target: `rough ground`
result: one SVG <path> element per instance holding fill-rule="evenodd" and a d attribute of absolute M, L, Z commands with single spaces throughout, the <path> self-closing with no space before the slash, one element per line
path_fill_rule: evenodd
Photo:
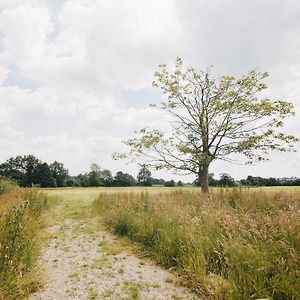
<path fill-rule="evenodd" d="M 53 225 L 48 228 L 48 235 L 39 263 L 44 272 L 45 284 L 44 290 L 32 295 L 29 299 L 49 299 L 53 300 L 72 299 L 152 299 L 198 299 L 198 297 L 179 285 L 178 280 L 174 275 L 146 260 L 137 258 L 127 246 L 103 229 L 95 229 L 91 222 L 83 219 L 66 219 L 59 225 Z"/>

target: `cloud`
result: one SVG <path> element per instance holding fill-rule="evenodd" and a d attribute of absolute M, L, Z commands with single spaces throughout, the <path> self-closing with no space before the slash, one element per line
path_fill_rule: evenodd
<path fill-rule="evenodd" d="M 153 73 L 160 63 L 173 64 L 177 55 L 182 56 L 185 62 L 205 68 L 213 63 L 215 73 L 240 75 L 253 68 L 270 71 L 268 97 L 294 100 L 296 111 L 300 113 L 299 95 L 300 39 L 299 35 L 300 21 L 298 15 L 300 5 L 296 0 L 280 1 L 239 1 L 235 0 L 217 1 L 192 1 L 187 2 L 170 0 L 161 1 L 119 0 L 30 0 L 26 1 L 2 0 L 0 6 L 0 120 L 1 161 L 12 155 L 32 153 L 48 161 L 61 160 L 73 173 L 86 171 L 91 162 L 96 162 L 115 171 L 119 169 L 136 172 L 136 166 L 125 166 L 123 162 L 112 162 L 110 154 L 123 148 L 121 140 L 131 136 L 134 130 L 147 126 L 162 129 L 168 127 L 168 121 L 163 113 L 147 107 L 149 103 L 161 101 L 161 94 L 152 90 Z M 298 154 L 273 156 L 273 163 L 267 163 L 260 167 L 237 167 L 217 162 L 212 168 L 215 173 L 230 171 L 236 177 L 244 176 L 249 172 L 271 176 L 295 175 L 299 163 Z M 299 133 L 299 120 L 295 118 L 287 122 L 286 132 Z M 292 165 L 294 171 L 289 171 Z"/>

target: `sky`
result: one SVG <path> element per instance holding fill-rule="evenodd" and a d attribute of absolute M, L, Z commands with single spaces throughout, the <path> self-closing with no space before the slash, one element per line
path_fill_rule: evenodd
<path fill-rule="evenodd" d="M 121 170 L 137 175 L 138 166 L 121 161 L 112 161 L 112 152 L 127 150 L 121 141 L 132 136 L 135 130 L 145 127 L 162 129 L 167 127 L 165 114 L 150 107 L 150 103 L 160 103 L 162 96 L 159 90 L 152 87 L 153 74 L 163 62 L 172 66 L 177 56 L 181 56 L 185 64 L 204 69 L 212 65 L 215 74 L 240 76 L 255 68 L 269 73 L 267 97 L 292 101 L 297 116 L 286 121 L 284 131 L 300 137 L 300 2 L 296 0 L 188 0 L 151 0 L 0 0 L 0 164 L 12 156 L 30 154 L 50 163 L 56 160 L 62 162 L 73 175 L 89 171 L 90 164 L 95 163 L 114 172 Z M 219 173 L 228 173 L 237 179 L 251 175 L 269 177 L 300 176 L 300 152 L 294 153 L 275 153 L 270 156 L 270 161 L 252 166 L 243 166 L 220 162 L 212 163 L 211 170 L 217 177 Z M 179 178 L 168 171 L 153 172 L 154 177 Z M 193 177 L 187 177 L 180 180 L 189 181 Z M 300 151 L 300 144 L 295 146 Z"/>

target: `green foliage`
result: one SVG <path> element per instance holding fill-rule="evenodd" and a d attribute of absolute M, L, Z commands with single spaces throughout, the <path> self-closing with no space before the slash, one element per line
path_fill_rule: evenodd
<path fill-rule="evenodd" d="M 36 170 L 38 165 L 41 164 L 41 161 L 32 155 L 27 155 L 25 156 L 18 156 L 10 158 L 4 163 L 0 165 L 0 174 L 9 178 L 16 180 L 20 186 L 26 187 L 27 186 L 31 186 L 37 183 L 36 179 Z"/>
<path fill-rule="evenodd" d="M 49 165 L 45 162 L 43 162 L 37 158 L 32 155 L 26 155 L 22 156 L 10 157 L 7 161 L 0 165 L 0 175 L 1 175 L 14 180 L 22 187 L 31 187 L 35 185 L 39 185 L 42 187 L 48 187 L 65 186 L 65 182 L 67 178 L 68 174 L 68 170 L 64 168 L 62 163 L 55 162 Z"/>
<path fill-rule="evenodd" d="M 137 180 L 139 184 L 140 185 L 147 186 L 151 186 L 152 184 L 151 172 L 148 168 L 147 165 L 143 164 L 137 176 Z"/>
<path fill-rule="evenodd" d="M 122 173 L 124 172 L 121 171 L 117 172 L 114 178 L 113 185 L 116 186 L 132 186 L 136 185 L 136 181 L 133 176 L 127 173 Z"/>
<path fill-rule="evenodd" d="M 115 159 L 128 158 L 146 163 L 159 169 L 163 168 L 170 169 L 185 173 L 194 173 L 198 178 L 205 193 L 208 188 L 208 167 L 212 161 L 219 159 L 231 162 L 236 162 L 238 157 L 244 156 L 244 163 L 250 164 L 256 161 L 268 160 L 269 151 L 294 151 L 294 144 L 299 139 L 291 135 L 287 135 L 280 131 L 284 119 L 294 115 L 293 106 L 291 102 L 280 100 L 270 100 L 259 96 L 267 87 L 264 82 L 269 73 L 252 70 L 236 80 L 233 76 L 223 76 L 219 79 L 213 78 L 210 70 L 198 71 L 193 67 L 184 67 L 181 59 L 177 58 L 174 71 L 169 71 L 166 65 L 161 65 L 159 71 L 155 72 L 155 80 L 152 85 L 161 89 L 165 95 L 165 99 L 161 104 L 160 108 L 170 115 L 172 119 L 170 123 L 171 133 L 145 128 L 140 130 L 138 137 L 130 139 L 124 142 L 130 149 L 129 153 L 117 154 L 112 155 Z"/>
<path fill-rule="evenodd" d="M 218 182 L 218 186 L 227 187 L 234 187 L 235 185 L 234 177 L 233 179 L 229 174 L 225 173 L 222 173 L 220 177 L 221 177 L 219 181 Z"/>
<path fill-rule="evenodd" d="M 17 184 L 15 182 L 4 177 L 1 177 L 0 175 L 0 195 L 7 193 L 13 190 L 17 187 Z"/>
<path fill-rule="evenodd" d="M 66 185 L 66 181 L 68 177 L 68 171 L 64 166 L 63 164 L 56 161 L 55 161 L 49 165 L 50 171 L 51 169 L 52 177 L 54 178 L 57 187 L 62 187 Z"/>
<path fill-rule="evenodd" d="M 46 196 L 33 190 L 31 191 L 15 191 L 12 193 L 3 194 L 0 200 L 2 206 L 0 209 L 0 299 L 19 299 L 23 298 L 30 292 L 38 287 L 39 283 L 33 278 L 29 279 L 33 271 L 33 267 L 37 252 L 37 247 L 35 237 L 40 225 L 40 217 L 46 203 Z"/>
<path fill-rule="evenodd" d="M 52 174 L 51 170 L 47 163 L 41 163 L 37 165 L 35 170 L 36 182 L 42 187 L 56 187 L 56 181 Z"/>
<path fill-rule="evenodd" d="M 248 192 L 243 189 L 233 189 L 220 189 L 212 193 L 209 198 L 194 191 L 176 190 L 172 192 L 148 193 L 103 193 L 93 204 L 93 211 L 101 214 L 109 228 L 118 234 L 127 236 L 134 241 L 139 243 L 160 263 L 169 268 L 174 268 L 186 278 L 188 282 L 196 291 L 204 292 L 212 298 L 225 299 L 252 299 L 265 298 L 277 300 L 282 299 L 298 299 L 300 295 L 299 256 L 300 252 L 299 235 L 299 225 L 300 193 L 280 193 Z"/>
<path fill-rule="evenodd" d="M 164 184 L 164 186 L 169 187 L 175 187 L 175 183 L 174 180 L 169 180 L 171 181 L 166 181 Z"/>

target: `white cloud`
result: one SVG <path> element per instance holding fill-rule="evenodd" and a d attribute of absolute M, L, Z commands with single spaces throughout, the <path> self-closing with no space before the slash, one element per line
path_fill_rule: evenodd
<path fill-rule="evenodd" d="M 0 83 L 1 85 L 6 78 L 8 73 L 8 69 L 3 66 L 0 65 Z"/>
<path fill-rule="evenodd" d="M 182 55 L 185 61 L 204 68 L 214 63 L 216 73 L 241 74 L 254 67 L 271 72 L 269 95 L 272 98 L 285 98 L 293 100 L 297 110 L 300 114 L 299 96 L 300 38 L 298 34 L 300 27 L 298 15 L 300 4 L 294 0 L 285 1 L 251 1 L 241 2 L 236 0 L 216 1 L 191 1 L 187 2 L 170 0 L 148 2 L 137 0 L 70 0 L 52 1 L 30 0 L 26 1 L 2 0 L 0 6 L 0 120 L 1 161 L 12 155 L 32 153 L 47 161 L 60 160 L 74 173 L 86 170 L 91 162 L 96 162 L 115 171 L 123 168 L 128 171 L 136 169 L 121 162 L 111 162 L 110 154 L 122 148 L 121 140 L 130 136 L 135 130 L 146 126 L 164 128 L 168 126 L 164 114 L 146 107 L 130 107 L 122 95 L 127 91 L 127 98 L 136 91 L 147 91 L 151 86 L 154 71 L 160 63 L 173 64 L 176 55 Z M 298 154 L 280 155 L 274 156 L 274 162 L 251 168 L 217 164 L 213 168 L 216 173 L 230 171 L 234 176 L 239 177 L 250 172 L 263 172 L 265 176 L 278 175 L 289 175 L 289 168 L 294 167 L 291 175 L 297 175 Z M 299 134 L 299 118 L 287 122 L 287 130 Z"/>

